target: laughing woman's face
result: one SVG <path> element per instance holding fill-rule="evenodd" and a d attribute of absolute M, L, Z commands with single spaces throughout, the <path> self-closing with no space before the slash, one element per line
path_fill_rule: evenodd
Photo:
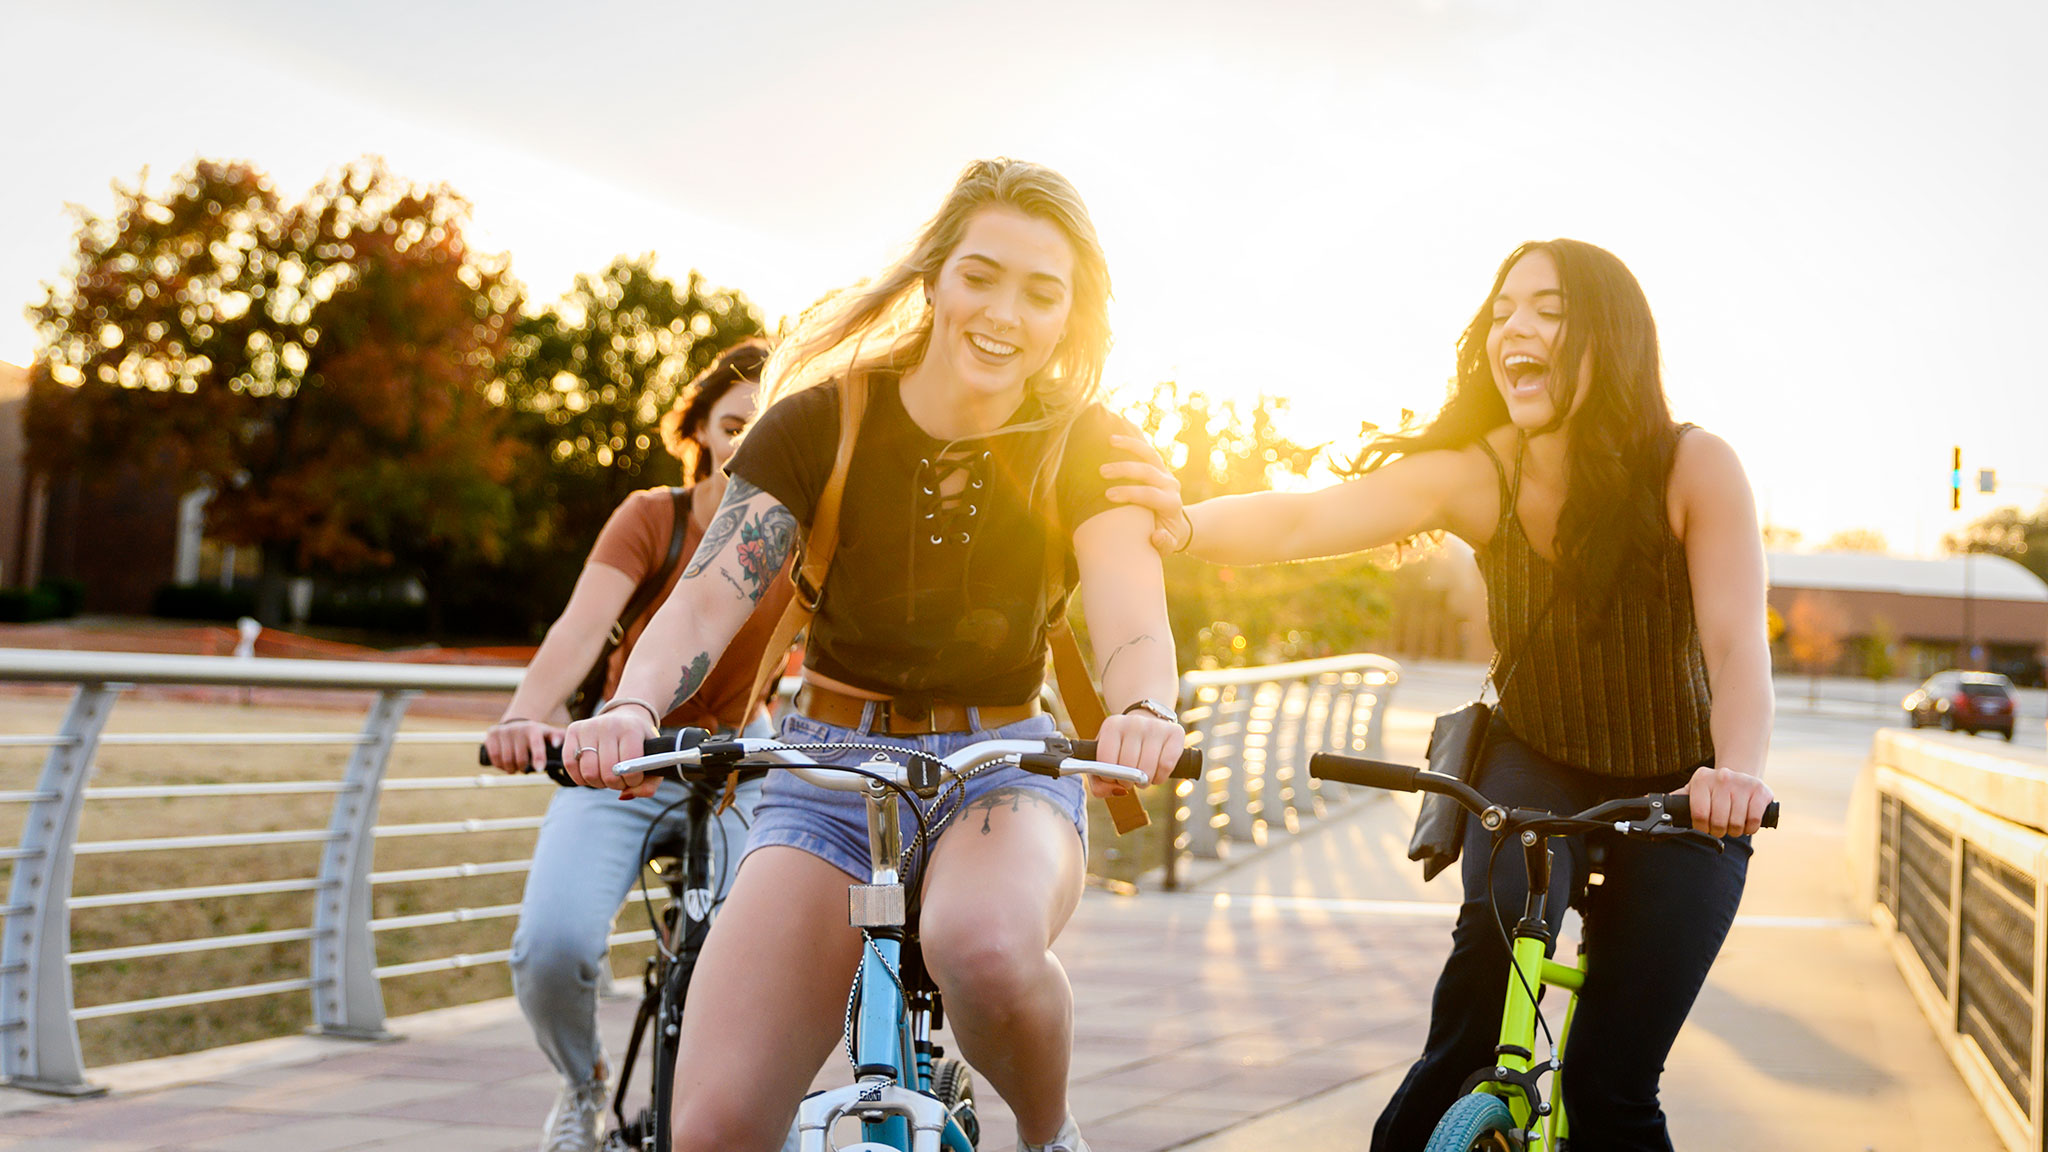
<path fill-rule="evenodd" d="M 1553 363 L 1561 342 L 1567 307 L 1554 259 L 1541 249 L 1525 253 L 1510 269 L 1492 303 L 1492 322 L 1487 341 L 1487 353 L 1494 381 L 1505 402 L 1512 422 L 1519 428 L 1534 430 L 1548 426 L 1554 419 L 1562 382 L 1555 382 Z"/>

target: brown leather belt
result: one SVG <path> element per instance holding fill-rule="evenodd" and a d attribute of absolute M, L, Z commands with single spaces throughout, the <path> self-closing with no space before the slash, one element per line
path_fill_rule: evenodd
<path fill-rule="evenodd" d="M 795 710 L 806 717 L 839 727 L 858 730 L 869 705 L 875 706 L 874 723 L 867 731 L 892 735 L 910 735 L 991 730 L 1038 715 L 1041 710 L 1038 700 L 1006 705 L 967 705 L 944 701 L 903 698 L 874 700 L 858 697 L 807 681 L 799 687 L 794 699 Z M 978 713 L 979 727 L 969 717 L 970 706 Z"/>

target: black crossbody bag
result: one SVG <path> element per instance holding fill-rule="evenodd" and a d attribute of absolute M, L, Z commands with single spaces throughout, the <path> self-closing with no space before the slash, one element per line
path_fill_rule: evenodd
<path fill-rule="evenodd" d="M 1451 776 L 1469 784 L 1474 780 L 1492 721 L 1493 707 L 1483 700 L 1485 685 L 1495 683 L 1491 666 L 1479 699 L 1436 717 L 1426 755 L 1428 771 Z M 1465 808 L 1451 797 L 1425 791 L 1408 848 L 1408 857 L 1423 864 L 1425 882 L 1458 860 L 1462 849 Z M 1496 686 L 1495 699 L 1499 700 L 1525 652 L 1548 619 L 1557 594 L 1556 585 L 1529 636 Z"/>
<path fill-rule="evenodd" d="M 666 556 L 660 568 L 641 582 L 618 619 L 612 626 L 600 655 L 567 701 L 567 711 L 572 720 L 588 719 L 602 700 L 610 660 L 622 643 L 631 624 L 656 606 L 655 602 L 678 564 L 686 531 L 686 518 L 690 513 L 689 488 L 673 486 L 670 490 L 674 509 L 674 521 Z"/>

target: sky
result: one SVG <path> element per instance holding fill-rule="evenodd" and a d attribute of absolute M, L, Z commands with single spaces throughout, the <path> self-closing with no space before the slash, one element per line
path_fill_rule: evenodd
<path fill-rule="evenodd" d="M 1087 198 L 1115 278 L 1113 400 L 1134 401 L 1163 379 L 1221 396 L 1284 395 L 1297 440 L 1353 442 L 1359 425 L 1440 406 L 1458 333 L 1483 301 L 1499 261 L 1520 241 L 1566 235 L 1606 246 L 1634 269 L 1656 311 L 1674 414 L 1723 435 L 1741 453 L 1766 518 L 1817 542 L 1843 529 L 1877 529 L 1900 554 L 1934 554 L 1942 534 L 2001 503 L 2032 508 L 2048 496 L 2048 357 L 2029 345 L 2047 332 L 2048 84 L 2037 65 L 2048 13 L 2041 0 L 1724 0 L 1713 5 L 1645 0 L 1105 0 L 678 3 L 361 0 L 345 5 L 237 0 L 70 0 L 59 6 L 0 0 L 0 134 L 12 163 L 0 190 L 0 361 L 28 363 L 36 338 L 22 312 L 67 268 L 74 204 L 105 213 L 114 181 L 159 187 L 198 156 L 252 160 L 292 197 L 353 156 L 380 153 L 406 178 L 449 185 L 473 202 L 472 242 L 507 254 L 534 301 L 550 301 L 618 254 L 658 253 L 661 270 L 743 290 L 773 324 L 830 290 L 877 272 L 931 212 L 968 158 L 1017 155 L 1061 169 Z M 1950 448 L 1962 446 L 1966 473 L 1995 468 L 2001 490 L 1949 512 Z"/>

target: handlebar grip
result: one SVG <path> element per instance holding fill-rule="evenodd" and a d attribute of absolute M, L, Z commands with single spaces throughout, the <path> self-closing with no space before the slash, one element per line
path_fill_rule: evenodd
<path fill-rule="evenodd" d="M 1691 826 L 1690 796 L 1679 792 L 1659 797 L 1673 823 L 1682 826 Z M 1761 828 L 1775 828 L 1779 826 L 1780 804 L 1776 800 L 1767 805 L 1762 817 Z"/>
<path fill-rule="evenodd" d="M 1077 739 L 1071 742 L 1072 752 L 1065 757 L 1052 753 L 1028 754 L 1020 758 L 1020 767 L 1044 775 L 1056 775 L 1061 761 L 1067 758 L 1090 760 L 1097 759 L 1097 740 Z M 1202 750 L 1194 748 L 1187 748 L 1182 750 L 1170 777 L 1176 779 L 1198 779 L 1202 776 L 1204 761 Z"/>
<path fill-rule="evenodd" d="M 1309 766 L 1311 777 L 1396 791 L 1417 791 L 1416 776 L 1422 769 L 1416 766 L 1360 758 L 1319 751 L 1311 756 Z"/>
<path fill-rule="evenodd" d="M 642 755 L 656 755 L 676 750 L 697 747 L 709 739 L 710 733 L 705 729 L 687 727 L 666 731 L 643 742 Z M 558 784 L 565 786 L 578 786 L 566 773 L 561 745 L 550 742 L 545 745 L 546 758 L 544 763 L 530 766 L 525 770 L 529 773 L 538 770 L 543 771 Z M 493 767 L 486 745 L 478 745 L 479 766 Z"/>

